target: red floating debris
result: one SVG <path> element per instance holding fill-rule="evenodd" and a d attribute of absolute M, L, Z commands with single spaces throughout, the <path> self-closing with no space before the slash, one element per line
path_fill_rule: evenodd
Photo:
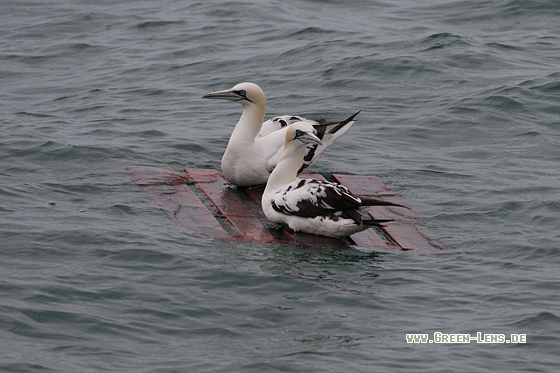
<path fill-rule="evenodd" d="M 352 235 L 346 239 L 337 239 L 303 233 L 296 233 L 286 228 L 282 230 L 284 238 L 276 238 L 263 223 L 265 219 L 260 206 L 263 187 L 241 188 L 232 188 L 216 170 L 187 168 L 183 173 L 177 172 L 170 168 L 164 167 L 130 166 L 127 171 L 131 178 L 148 193 L 154 205 L 166 211 L 172 219 L 187 229 L 190 233 L 203 235 L 217 239 L 232 239 L 262 242 L 288 242 L 312 246 L 339 248 L 352 244 L 360 247 L 372 249 L 443 249 L 441 242 L 428 232 L 417 217 L 410 209 L 382 206 L 374 206 L 365 208 L 371 216 L 378 219 L 388 218 L 393 220 L 377 230 L 370 228 Z M 365 197 L 374 197 L 403 205 L 403 201 L 387 186 L 378 178 L 374 176 L 347 175 L 335 174 L 332 179 L 343 184 L 354 194 Z M 320 174 L 303 174 L 302 178 L 308 177 L 323 178 Z M 216 213 L 212 213 L 207 206 L 214 206 Z M 192 189 L 186 182 L 192 181 Z M 225 228 L 217 218 L 221 218 Z"/>
<path fill-rule="evenodd" d="M 227 220 L 237 232 L 241 239 L 264 242 L 276 242 L 278 241 L 266 228 L 259 219 L 255 212 L 244 202 L 237 195 L 234 190 L 217 171 L 204 169 L 194 169 L 188 168 L 184 170 L 196 184 L 196 185 L 208 198 L 217 209 L 220 215 L 224 216 Z"/>
<path fill-rule="evenodd" d="M 156 167 L 128 166 L 127 172 L 131 178 L 145 190 L 151 198 L 153 204 L 159 208 L 167 212 L 171 218 L 184 227 L 191 233 L 196 234 L 203 234 L 210 237 L 218 239 L 227 239 L 232 237 L 220 224 L 213 215 L 201 201 L 187 185 L 185 181 L 185 173 L 179 173 L 170 168 L 164 167 Z"/>

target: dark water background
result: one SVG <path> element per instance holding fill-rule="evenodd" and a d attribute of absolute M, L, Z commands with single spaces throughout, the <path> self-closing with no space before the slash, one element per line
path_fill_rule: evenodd
<path fill-rule="evenodd" d="M 507 372 L 556 372 L 560 364 L 559 246 L 560 240 L 560 2 L 555 0 L 441 1 L 266 0 L 240 1 L 14 1 L 0 1 L 0 371 L 5 372 Z M 268 95 L 268 115 L 293 114 L 337 120 L 362 109 L 354 128 L 326 152 L 312 171 L 378 175 L 405 200 L 449 249 L 440 253 L 313 250 L 289 245 L 221 242 L 190 235 L 155 208 L 124 172 L 127 165 L 217 168 L 241 106 L 200 99 L 204 92 L 228 88 L 241 81 L 258 82 Z M 405 333 L 524 333 L 527 344 L 406 344 Z"/>

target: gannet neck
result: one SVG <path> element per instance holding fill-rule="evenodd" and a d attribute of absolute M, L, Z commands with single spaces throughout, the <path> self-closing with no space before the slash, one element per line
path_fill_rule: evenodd
<path fill-rule="evenodd" d="M 289 141 L 287 140 L 284 147 L 284 150 L 275 168 L 269 177 L 264 193 L 275 191 L 283 186 L 298 180 L 297 176 L 298 172 L 302 165 L 306 149 L 305 144 L 299 141 Z"/>
<path fill-rule="evenodd" d="M 266 113 L 266 98 L 263 102 L 253 103 L 245 101 L 243 103 L 243 112 L 232 133 L 231 140 L 247 143 L 252 143 L 261 129 Z"/>

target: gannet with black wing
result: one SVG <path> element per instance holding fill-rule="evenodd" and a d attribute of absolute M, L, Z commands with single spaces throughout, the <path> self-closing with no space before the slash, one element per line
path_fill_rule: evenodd
<path fill-rule="evenodd" d="M 265 184 L 270 174 L 275 167 L 283 150 L 286 131 L 289 125 L 295 122 L 302 121 L 307 122 L 317 127 L 322 144 L 314 143 L 308 145 L 306 149 L 305 160 L 301 168 L 302 170 L 312 165 L 324 150 L 335 141 L 351 127 L 357 113 L 340 122 L 326 122 L 323 118 L 317 122 L 297 116 L 282 116 L 273 118 L 263 123 L 266 111 L 266 96 L 260 87 L 253 83 L 240 83 L 230 89 L 206 94 L 202 98 L 221 99 L 237 102 L 243 105 L 243 112 L 233 131 L 222 159 L 221 166 L 224 177 L 230 182 L 238 186 L 251 186 Z M 327 129 L 328 125 L 333 127 Z"/>
<path fill-rule="evenodd" d="M 307 144 L 321 144 L 321 140 L 316 136 L 314 128 L 307 122 L 297 122 L 289 126 L 286 132 L 284 150 L 276 167 L 271 174 L 262 197 L 262 206 L 265 216 L 272 222 L 287 224 L 292 230 L 332 237 L 347 236 L 367 228 L 373 225 L 378 225 L 391 220 L 379 220 L 373 219 L 364 211 L 360 211 L 360 207 L 378 205 L 406 207 L 397 204 L 372 198 L 366 200 L 353 195 L 347 188 L 340 184 L 311 178 L 305 179 L 298 179 L 297 174 L 302 164 Z"/>

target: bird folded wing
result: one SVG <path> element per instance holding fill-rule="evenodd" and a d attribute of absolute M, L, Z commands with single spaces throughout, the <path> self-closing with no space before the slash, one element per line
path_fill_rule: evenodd
<path fill-rule="evenodd" d="M 272 207 L 278 212 L 288 215 L 294 215 L 302 217 L 312 217 L 330 214 L 334 212 L 358 208 L 361 203 L 360 199 L 352 195 L 344 186 L 334 183 L 311 179 L 304 179 L 290 184 L 272 198 Z"/>

